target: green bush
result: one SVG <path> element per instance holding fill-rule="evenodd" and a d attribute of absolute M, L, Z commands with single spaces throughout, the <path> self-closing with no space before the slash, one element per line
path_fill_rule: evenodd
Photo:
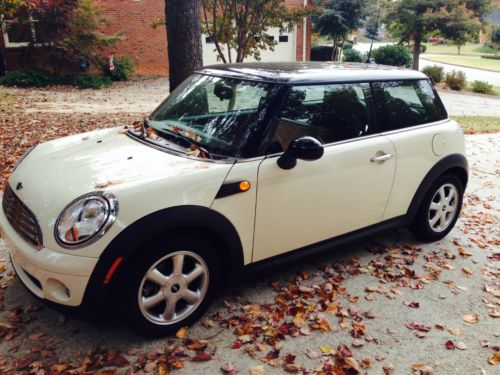
<path fill-rule="evenodd" d="M 465 88 L 466 86 L 466 77 L 464 72 L 462 71 L 456 71 L 454 70 L 446 74 L 445 78 L 445 82 L 448 87 L 453 90 L 459 91 Z"/>
<path fill-rule="evenodd" d="M 93 89 L 98 89 L 104 87 L 110 86 L 112 83 L 111 78 L 107 77 L 98 76 L 86 73 L 75 76 L 74 83 L 77 87 L 84 89 L 92 88 Z"/>
<path fill-rule="evenodd" d="M 405 46 L 401 45 L 385 45 L 387 46 L 380 47 L 372 51 L 372 56 L 377 64 L 389 65 L 394 66 L 398 66 L 411 67 L 412 63 L 412 58 L 409 51 Z"/>
<path fill-rule="evenodd" d="M 420 53 L 425 53 L 427 49 L 427 46 L 424 44 L 423 43 L 420 47 Z"/>
<path fill-rule="evenodd" d="M 28 69 L 30 70 L 18 71 L 8 71 L 5 76 L 0 79 L 0 84 L 7 86 L 28 87 L 44 87 L 62 84 L 67 84 L 70 80 L 68 76 L 54 74 L 42 69 Z"/>
<path fill-rule="evenodd" d="M 358 51 L 354 49 L 346 49 L 348 50 L 344 50 L 344 56 L 343 61 L 346 62 L 363 62 L 363 55 Z"/>
<path fill-rule="evenodd" d="M 494 94 L 493 85 L 490 84 L 484 81 L 482 81 L 474 80 L 471 86 L 473 92 L 477 93 L 488 94 L 490 95 Z"/>
<path fill-rule="evenodd" d="M 351 43 L 346 42 L 343 46 L 342 48 L 344 51 L 353 49 L 353 44 Z"/>
<path fill-rule="evenodd" d="M 330 61 L 332 56 L 333 48 L 334 47 L 328 46 L 313 46 L 311 49 L 311 61 Z"/>
<path fill-rule="evenodd" d="M 422 72 L 427 75 L 429 79 L 434 85 L 443 81 L 444 75 L 444 68 L 440 66 L 435 65 L 433 66 L 428 66 L 422 69 Z"/>
<path fill-rule="evenodd" d="M 490 59 L 496 60 L 500 60 L 500 55 L 481 55 L 481 58 Z"/>
<path fill-rule="evenodd" d="M 114 59 L 114 63 L 115 69 L 111 72 L 109 68 L 109 63 L 107 60 L 103 65 L 103 72 L 108 76 L 114 81 L 125 81 L 129 80 L 131 75 L 135 72 L 135 65 L 133 61 L 130 57 L 126 56 L 122 56 Z"/>

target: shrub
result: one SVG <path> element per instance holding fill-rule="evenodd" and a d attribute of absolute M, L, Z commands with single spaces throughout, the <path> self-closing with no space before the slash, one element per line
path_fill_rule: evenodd
<path fill-rule="evenodd" d="M 444 68 L 440 66 L 435 65 L 433 66 L 428 66 L 422 69 L 422 72 L 427 75 L 429 79 L 434 85 L 443 81 L 444 75 Z"/>
<path fill-rule="evenodd" d="M 405 46 L 401 45 L 387 45 L 373 50 L 372 55 L 376 63 L 385 65 L 400 66 L 410 67 L 412 64 L 412 58 L 409 51 Z"/>
<path fill-rule="evenodd" d="M 351 43 L 346 42 L 343 46 L 343 51 L 349 50 L 353 49 L 353 44 Z"/>
<path fill-rule="evenodd" d="M 500 55 L 481 55 L 481 58 L 490 59 L 496 60 L 500 60 Z"/>
<path fill-rule="evenodd" d="M 98 89 L 103 87 L 110 86 L 112 82 L 110 78 L 106 77 L 98 76 L 86 73 L 75 76 L 74 83 L 77 87 L 84 89 L 90 88 L 94 89 Z"/>
<path fill-rule="evenodd" d="M 0 79 L 0 83 L 6 86 L 31 87 L 45 87 L 55 85 L 63 84 L 67 84 L 70 80 L 68 76 L 60 75 L 51 73 L 42 69 L 28 69 L 30 70 L 18 71 L 11 71 L 7 72 L 5 76 Z"/>
<path fill-rule="evenodd" d="M 446 74 L 445 79 L 446 84 L 450 89 L 459 91 L 465 88 L 466 84 L 466 77 L 464 72 L 462 71 L 456 71 L 454 70 Z"/>
<path fill-rule="evenodd" d="M 135 65 L 133 61 L 130 57 L 126 56 L 122 56 L 122 57 L 114 59 L 114 63 L 115 69 L 111 72 L 109 68 L 109 63 L 106 61 L 103 65 L 103 72 L 108 76 L 114 81 L 128 81 L 135 70 Z"/>
<path fill-rule="evenodd" d="M 330 61 L 332 56 L 333 51 L 333 47 L 329 46 L 315 46 L 311 48 L 311 61 Z"/>
<path fill-rule="evenodd" d="M 427 46 L 424 44 L 423 43 L 420 47 L 420 53 L 425 53 L 427 49 Z"/>
<path fill-rule="evenodd" d="M 344 56 L 343 61 L 346 62 L 363 62 L 363 58 L 362 54 L 358 51 L 354 49 L 346 49 L 348 50 L 344 50 Z"/>
<path fill-rule="evenodd" d="M 476 93 L 488 94 L 490 95 L 494 94 L 493 85 L 490 84 L 484 81 L 480 81 L 476 80 L 472 83 L 471 88 L 472 86 L 472 91 Z"/>

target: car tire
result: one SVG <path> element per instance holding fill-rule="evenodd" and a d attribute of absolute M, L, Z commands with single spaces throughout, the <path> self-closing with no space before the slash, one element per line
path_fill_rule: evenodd
<path fill-rule="evenodd" d="M 201 239 L 197 239 L 193 234 L 156 241 L 140 250 L 143 255 L 132 259 L 124 273 L 125 281 L 121 292 L 122 310 L 130 327 L 141 334 L 152 337 L 161 337 L 175 333 L 179 328 L 193 324 L 204 314 L 211 304 L 220 286 L 220 262 L 210 243 Z"/>
<path fill-rule="evenodd" d="M 418 210 L 410 229 L 415 236 L 419 239 L 427 242 L 431 242 L 439 240 L 445 237 L 453 228 L 460 214 L 463 199 L 464 189 L 463 184 L 457 176 L 452 174 L 445 174 L 437 179 L 432 185 L 424 197 Z"/>

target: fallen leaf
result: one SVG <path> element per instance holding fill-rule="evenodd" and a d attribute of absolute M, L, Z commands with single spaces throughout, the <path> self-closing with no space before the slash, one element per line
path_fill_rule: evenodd
<path fill-rule="evenodd" d="M 191 361 L 199 362 L 206 361 L 210 361 L 212 358 L 210 354 L 205 352 L 202 352 L 198 354 L 192 357 L 191 356 Z"/>
<path fill-rule="evenodd" d="M 265 373 L 264 367 L 262 366 L 253 366 L 255 367 L 251 367 L 249 371 L 250 373 L 250 375 L 264 375 Z"/>
<path fill-rule="evenodd" d="M 448 332 L 451 334 L 455 336 L 459 336 L 462 335 L 462 331 L 460 329 L 456 328 L 450 328 L 449 327 Z"/>
<path fill-rule="evenodd" d="M 433 375 L 433 368 L 427 365 L 421 364 L 414 364 L 413 366 L 412 364 L 413 375 Z"/>
<path fill-rule="evenodd" d="M 478 323 L 478 314 L 476 313 L 472 313 L 470 314 L 464 314 L 462 317 L 463 321 L 467 323 L 472 324 Z"/>
<path fill-rule="evenodd" d="M 188 333 L 188 327 L 182 327 L 177 331 L 176 336 L 179 339 L 183 339 L 187 337 Z"/>
<path fill-rule="evenodd" d="M 452 340 L 447 340 L 445 344 L 446 349 L 451 350 L 455 349 L 456 347 Z"/>
<path fill-rule="evenodd" d="M 463 342 L 459 342 L 456 344 L 456 348 L 460 350 L 466 350 L 467 348 L 466 344 Z"/>
<path fill-rule="evenodd" d="M 423 332 L 429 332 L 431 329 L 432 328 L 419 323 L 413 322 L 414 323 L 410 323 L 406 324 L 406 327 L 412 330 L 417 330 Z"/>
<path fill-rule="evenodd" d="M 496 365 L 500 364 L 500 352 L 496 352 L 498 353 L 494 353 L 488 358 L 488 362 L 492 365 Z"/>

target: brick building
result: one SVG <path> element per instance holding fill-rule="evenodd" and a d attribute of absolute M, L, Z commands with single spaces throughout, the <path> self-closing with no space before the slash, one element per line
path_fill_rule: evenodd
<path fill-rule="evenodd" d="M 135 61 L 137 67 L 136 72 L 142 75 L 168 75 L 167 40 L 165 27 L 161 26 L 154 29 L 150 26 L 157 20 L 164 17 L 165 0 L 95 0 L 101 8 L 103 16 L 107 19 L 107 24 L 105 31 L 110 34 L 121 34 L 122 40 L 114 44 L 110 50 L 115 56 L 128 55 Z M 291 33 L 282 34 L 276 29 L 269 29 L 268 35 L 278 42 L 274 52 L 262 51 L 262 61 L 300 61 L 309 59 L 311 46 L 310 41 L 311 26 L 310 21 L 303 20 Z M 5 43 L 6 49 L 6 61 L 8 70 L 18 69 L 23 53 L 24 43 L 10 43 L 8 34 L 4 32 L 4 38 L 0 43 Z M 207 37 L 202 37 L 204 65 L 212 64 L 217 62 L 213 45 Z M 301 7 L 310 0 L 285 0 L 288 7 Z"/>

